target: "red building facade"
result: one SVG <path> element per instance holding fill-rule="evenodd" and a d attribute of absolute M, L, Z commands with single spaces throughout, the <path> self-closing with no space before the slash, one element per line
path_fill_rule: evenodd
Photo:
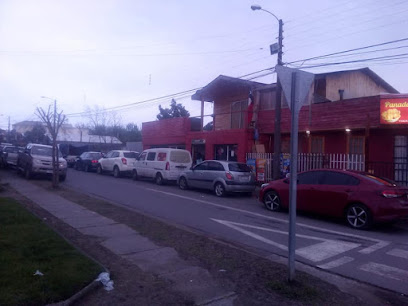
<path fill-rule="evenodd" d="M 335 75 L 328 74 L 316 78 L 314 92 L 310 103 L 302 107 L 299 117 L 299 153 L 346 154 L 364 154 L 368 170 L 373 167 L 387 166 L 387 176 L 391 178 L 396 167 L 407 167 L 408 161 L 408 95 L 400 94 L 388 84 L 369 70 L 358 70 Z M 195 94 L 192 98 L 201 102 L 210 101 L 214 103 L 214 109 L 212 130 L 203 130 L 203 118 L 179 118 L 143 123 L 142 132 L 144 149 L 161 146 L 184 148 L 192 152 L 193 158 L 232 160 L 246 162 L 246 153 L 257 152 L 273 152 L 274 123 L 275 113 L 275 84 L 269 85 L 222 76 L 220 76 Z M 283 97 L 281 119 L 281 151 L 289 154 L 290 132 L 290 112 Z M 365 90 L 362 94 L 372 93 L 372 95 L 359 96 L 359 88 L 353 88 L 356 79 L 361 79 Z M 336 83 L 341 87 L 335 96 Z M 322 83 L 327 87 L 324 91 L 320 88 Z M 197 119 L 200 124 L 197 129 Z M 352 84 L 347 87 L 343 84 Z"/>

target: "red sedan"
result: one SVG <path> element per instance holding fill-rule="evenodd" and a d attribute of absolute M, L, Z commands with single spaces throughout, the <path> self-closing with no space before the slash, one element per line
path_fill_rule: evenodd
<path fill-rule="evenodd" d="M 297 197 L 297 209 L 335 217 L 344 217 L 349 225 L 354 228 L 361 229 L 369 228 L 373 223 L 382 222 L 392 222 L 408 215 L 408 188 L 399 186 L 393 182 L 367 173 L 339 170 L 318 169 L 304 172 L 298 174 Z M 289 207 L 289 178 L 270 182 L 262 185 L 259 198 L 268 210 L 275 211 Z"/>

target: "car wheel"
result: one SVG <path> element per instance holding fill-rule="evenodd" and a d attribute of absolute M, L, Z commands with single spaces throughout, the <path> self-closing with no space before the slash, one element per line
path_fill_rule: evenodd
<path fill-rule="evenodd" d="M 120 176 L 120 171 L 118 167 L 116 165 L 113 170 L 113 175 L 115 178 L 119 178 L 121 175 Z"/>
<path fill-rule="evenodd" d="M 226 193 L 225 188 L 222 183 L 218 183 L 220 182 L 216 183 L 214 187 L 214 191 L 216 195 L 216 196 L 221 197 L 225 196 Z"/>
<path fill-rule="evenodd" d="M 347 208 L 346 213 L 346 220 L 349 225 L 353 228 L 358 229 L 365 229 L 369 228 L 372 224 L 372 216 L 370 210 L 364 205 L 360 204 L 356 203 L 358 204 L 352 204 Z"/>
<path fill-rule="evenodd" d="M 139 179 L 138 174 L 136 170 L 133 170 L 132 173 L 132 179 L 134 180 L 138 180 Z"/>
<path fill-rule="evenodd" d="M 270 191 L 265 194 L 263 201 L 266 208 L 271 211 L 277 211 L 281 210 L 281 201 L 279 196 L 277 192 L 273 191 Z"/>
<path fill-rule="evenodd" d="M 163 178 L 161 174 L 159 173 L 157 173 L 155 179 L 156 184 L 159 185 L 163 185 Z"/>
<path fill-rule="evenodd" d="M 59 181 L 62 182 L 64 182 L 66 179 L 66 175 L 60 175 L 59 177 Z"/>
<path fill-rule="evenodd" d="M 97 169 L 97 173 L 99 174 L 103 174 L 103 170 L 100 164 L 99 166 L 98 164 Z"/>
<path fill-rule="evenodd" d="M 29 166 L 28 165 L 25 169 L 24 174 L 25 178 L 28 180 L 32 178 L 32 174 L 31 170 Z"/>
<path fill-rule="evenodd" d="M 179 181 L 179 188 L 183 190 L 187 190 L 188 188 L 188 184 L 186 179 L 184 176 L 180 178 Z"/>
<path fill-rule="evenodd" d="M 87 172 L 89 172 L 89 165 L 85 165 L 84 167 L 84 171 Z"/>

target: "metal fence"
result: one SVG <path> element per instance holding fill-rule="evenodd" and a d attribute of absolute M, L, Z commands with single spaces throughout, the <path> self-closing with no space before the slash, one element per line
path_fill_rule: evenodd
<path fill-rule="evenodd" d="M 408 186 L 408 162 L 402 162 L 398 163 L 390 162 L 367 162 L 367 169 L 366 171 L 377 176 L 378 176 L 390 179 L 396 182 L 401 185 Z"/>
<path fill-rule="evenodd" d="M 297 161 L 298 165 L 298 171 L 300 172 L 309 170 L 322 168 L 335 169 L 342 169 L 364 171 L 365 169 L 365 160 L 364 155 L 352 154 L 330 154 L 308 153 L 299 153 Z M 265 181 L 269 181 L 272 180 L 273 166 L 273 153 L 246 153 L 246 159 L 261 159 L 265 160 Z M 283 167 L 285 157 L 289 159 L 289 154 L 283 154 L 281 158 L 281 174 L 285 175 Z"/>

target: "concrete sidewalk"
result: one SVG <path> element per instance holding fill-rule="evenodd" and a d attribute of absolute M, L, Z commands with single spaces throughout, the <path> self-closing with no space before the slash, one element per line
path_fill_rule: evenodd
<path fill-rule="evenodd" d="M 100 244 L 107 249 L 133 264 L 145 272 L 154 274 L 163 279 L 171 282 L 172 289 L 179 292 L 199 305 L 232 305 L 236 295 L 231 288 L 225 288 L 218 284 L 208 271 L 200 267 L 192 265 L 180 258 L 175 249 L 168 247 L 162 247 L 154 243 L 126 225 L 118 223 L 112 220 L 65 199 L 53 193 L 24 180 L 11 178 L 7 180 L 14 189 L 59 219 L 83 234 L 100 238 Z"/>

